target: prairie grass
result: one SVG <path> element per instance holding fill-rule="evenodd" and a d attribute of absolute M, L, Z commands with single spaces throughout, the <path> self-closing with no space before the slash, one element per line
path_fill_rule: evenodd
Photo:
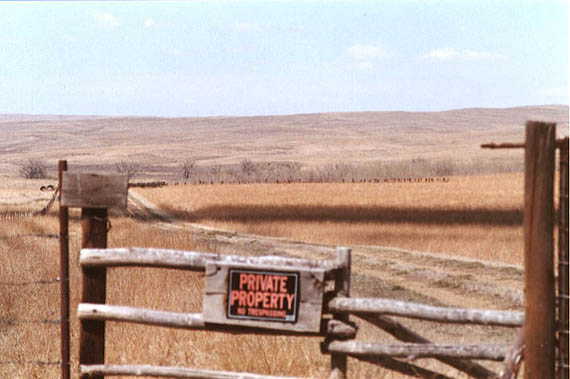
<path fill-rule="evenodd" d="M 463 256 L 477 259 L 522 264 L 523 251 L 522 228 L 523 174 L 502 174 L 485 176 L 452 177 L 448 183 L 322 183 L 231 185 L 190 185 L 149 189 L 137 189 L 148 199 L 182 220 L 229 230 L 268 236 L 284 237 L 300 241 L 338 245 L 378 245 Z"/>
<path fill-rule="evenodd" d="M 39 237 L 21 238 L 23 234 L 39 233 L 49 235 L 57 232 L 57 220 L 53 215 L 44 217 L 11 217 L 9 228 L 5 222 L 0 229 L 0 296 L 0 320 L 16 320 L 13 324 L 0 323 L 0 378 L 54 378 L 59 376 L 59 365 L 38 365 L 37 362 L 57 362 L 59 358 L 59 324 L 29 324 L 26 320 L 59 319 L 59 282 L 42 285 L 5 285 L 56 278 L 58 274 L 58 240 Z M 230 371 L 319 377 L 327 369 L 327 357 L 320 354 L 319 345 L 322 339 L 243 335 L 231 336 L 219 333 L 191 331 L 108 322 L 106 334 L 106 362 L 121 364 L 142 364 L 173 365 Z M 184 312 L 201 312 L 203 275 L 176 270 L 128 268 L 108 269 L 108 284 L 107 303 Z M 195 250 L 202 247 L 193 243 L 191 236 L 184 233 L 163 230 L 126 218 L 114 219 L 109 246 L 147 246 Z M 77 220 L 72 220 L 70 284 L 72 289 L 71 314 L 72 367 L 75 377 L 77 366 L 78 323 L 75 310 L 79 302 L 80 272 L 77 263 L 80 240 Z"/>
<path fill-rule="evenodd" d="M 313 184 L 184 186 L 137 190 L 181 219 L 243 232 L 287 237 L 298 240 L 335 244 L 386 245 L 516 263 L 520 263 L 522 244 L 521 230 L 522 178 L 519 174 L 498 176 L 455 178 L 449 183 L 425 184 Z M 190 331 L 108 322 L 106 359 L 107 363 L 174 365 L 221 370 L 318 377 L 326 376 L 329 357 L 320 353 L 320 338 L 265 337 Z M 42 217 L 24 216 L 37 206 L 34 202 L 0 213 L 0 282 L 13 284 L 58 277 L 58 223 L 55 210 Z M 203 278 L 201 274 L 175 270 L 119 268 L 108 270 L 108 303 L 186 312 L 201 312 Z M 58 324 L 0 323 L 0 361 L 50 361 L 59 361 L 59 328 Z M 0 285 L 0 320 L 59 319 L 59 283 L 42 285 Z M 185 231 L 160 229 L 152 223 L 121 216 L 113 216 L 108 246 L 139 246 L 212 251 L 212 246 L 204 246 Z M 80 271 L 77 262 L 80 243 L 78 212 L 72 212 L 70 229 L 72 365 L 75 375 L 77 367 L 78 324 L 75 310 L 79 301 Z M 59 376 L 58 365 L 16 364 L 0 364 L 0 378 L 50 378 Z M 360 378 L 400 378 L 398 374 L 350 360 L 350 376 Z M 424 331 L 429 338 L 444 340 L 454 334 L 438 326 Z M 432 361 L 417 363 L 454 377 L 460 377 L 457 372 Z M 387 336 L 370 328 L 363 328 L 358 339 L 373 341 Z M 468 329 L 471 335 L 486 336 L 476 329 Z M 460 343 L 466 334 L 457 333 Z"/>

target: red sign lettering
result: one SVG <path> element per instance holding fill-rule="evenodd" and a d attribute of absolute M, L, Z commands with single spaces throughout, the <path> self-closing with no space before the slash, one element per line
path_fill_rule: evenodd
<path fill-rule="evenodd" d="M 300 292 L 299 285 L 299 272 L 274 272 L 251 270 L 230 269 L 228 281 L 227 317 L 231 318 L 255 320 L 288 322 L 295 323 L 297 319 Z"/>

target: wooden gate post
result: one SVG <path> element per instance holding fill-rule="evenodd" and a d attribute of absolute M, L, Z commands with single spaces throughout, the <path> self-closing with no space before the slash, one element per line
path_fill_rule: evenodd
<path fill-rule="evenodd" d="M 559 145 L 560 156 L 559 161 L 560 165 L 559 198 L 558 231 L 558 333 L 558 347 L 559 351 L 558 366 L 558 379 L 566 379 L 570 376 L 569 359 L 569 277 L 569 260 L 568 241 L 569 237 L 568 233 L 569 223 L 569 174 L 568 170 L 569 166 L 569 151 L 568 138 L 564 138 Z"/>
<path fill-rule="evenodd" d="M 349 297 L 350 295 L 351 257 L 351 249 L 347 248 L 337 248 L 337 261 L 339 262 L 340 269 L 336 276 L 335 281 L 334 290 L 338 296 Z M 329 379 L 343 379 L 347 377 L 347 362 L 348 358 L 346 354 L 340 353 L 331 353 L 331 370 Z M 349 322 L 349 314 L 342 314 L 333 314 L 333 319 L 345 322 Z"/>
<path fill-rule="evenodd" d="M 80 343 L 79 360 L 80 364 L 103 364 L 105 359 L 105 322 L 96 320 L 80 320 Z M 82 238 L 81 248 L 107 248 L 107 237 L 108 213 L 106 208 L 82 208 L 81 218 Z M 81 303 L 105 303 L 106 299 L 106 267 L 98 268 L 82 268 L 82 284 Z M 89 378 L 102 379 L 103 376 L 96 375 Z"/>
<path fill-rule="evenodd" d="M 554 209 L 553 202 L 555 143 L 555 124 L 530 121 L 526 123 L 524 221 L 525 297 L 525 367 L 525 379 L 546 378 L 554 378 L 555 356 L 555 296 L 553 250 L 553 223 Z"/>
<path fill-rule="evenodd" d="M 70 379 L 70 319 L 69 321 L 70 307 L 69 258 L 69 213 L 67 207 L 61 205 L 63 173 L 67 170 L 67 160 L 59 160 L 58 165 L 59 197 L 60 204 L 59 211 L 59 221 L 60 231 L 59 235 L 60 253 L 60 308 L 61 320 L 60 331 L 61 335 L 60 340 L 61 361 L 60 365 L 61 371 L 61 379 Z"/>
<path fill-rule="evenodd" d="M 117 207 L 127 209 L 128 177 L 119 175 L 77 174 L 65 172 L 62 176 L 61 189 L 61 206 L 81 208 L 81 221 L 82 237 L 81 248 L 107 249 L 108 216 L 108 208 Z M 79 338 L 79 364 L 103 364 L 105 353 L 105 321 L 93 320 L 81 320 Z M 104 304 L 106 300 L 106 267 L 82 267 L 82 278 L 81 303 L 87 303 Z M 100 375 L 90 375 L 89 378 L 104 378 Z"/>

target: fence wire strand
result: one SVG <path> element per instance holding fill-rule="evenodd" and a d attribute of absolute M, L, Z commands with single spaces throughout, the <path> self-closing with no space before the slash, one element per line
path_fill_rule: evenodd
<path fill-rule="evenodd" d="M 0 326 L 11 326 L 29 324 L 60 325 L 62 321 L 61 319 L 27 319 L 5 318 L 0 318 Z M 59 360 L 55 361 L 49 360 L 0 360 L 0 366 L 23 366 L 27 365 L 44 366 L 61 366 L 63 361 Z M 29 281 L 0 281 L 0 286 L 13 287 L 21 287 L 39 285 L 50 285 L 63 282 L 59 276 L 55 278 L 52 278 Z M 55 201 L 59 192 L 59 186 L 55 190 L 53 195 L 47 205 L 42 210 L 32 213 L 32 215 L 46 215 Z M 59 235 L 33 235 L 27 234 L 25 235 L 21 235 L 9 236 L 8 238 L 36 237 L 53 238 L 59 238 Z M 65 279 L 65 281 L 69 281 L 69 279 Z"/>
<path fill-rule="evenodd" d="M 35 323 L 40 324 L 60 324 L 62 320 L 54 319 L 0 319 L 0 325 L 6 325 L 27 324 L 31 324 Z"/>
<path fill-rule="evenodd" d="M 43 365 L 41 366 L 53 365 L 53 366 L 62 364 L 61 363 L 61 361 L 37 361 L 30 360 L 26 361 L 0 361 L 0 365 Z"/>
<path fill-rule="evenodd" d="M 60 278 L 56 278 L 54 279 L 49 279 L 32 281 L 20 282 L 0 282 L 0 285 L 13 286 L 19 286 L 34 285 L 51 284 L 60 282 L 61 280 Z"/>

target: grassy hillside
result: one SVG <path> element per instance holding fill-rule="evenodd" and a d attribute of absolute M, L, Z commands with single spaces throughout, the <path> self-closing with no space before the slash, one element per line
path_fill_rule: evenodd
<path fill-rule="evenodd" d="M 0 115 L 0 176 L 16 176 L 19 163 L 31 158 L 44 160 L 54 169 L 58 159 L 67 159 L 71 166 L 108 169 L 121 160 L 141 163 L 148 175 L 174 177 L 184 159 L 194 159 L 198 166 L 226 165 L 235 164 L 246 158 L 256 162 L 275 162 L 294 161 L 306 166 L 321 166 L 332 162 L 361 163 L 380 161 L 398 161 L 407 159 L 448 160 L 467 162 L 497 162 L 523 159 L 520 151 L 492 152 L 480 149 L 480 143 L 522 141 L 524 137 L 524 124 L 528 119 L 558 122 L 559 135 L 568 135 L 568 106 L 540 106 L 500 109 L 468 109 L 439 112 L 369 112 L 312 114 L 281 116 L 188 118 L 108 118 L 104 117 Z"/>

